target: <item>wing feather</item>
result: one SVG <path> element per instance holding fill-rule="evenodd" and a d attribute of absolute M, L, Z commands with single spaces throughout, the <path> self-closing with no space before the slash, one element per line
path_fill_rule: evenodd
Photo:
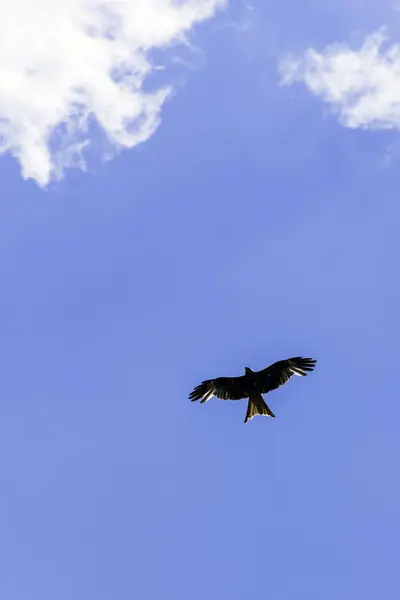
<path fill-rule="evenodd" d="M 317 361 L 310 358 L 298 357 L 294 357 L 286 360 L 279 361 L 262 370 L 257 373 L 257 383 L 260 393 L 264 394 L 277 388 L 286 383 L 293 375 L 302 376 L 306 376 L 308 372 L 312 372 Z"/>
<path fill-rule="evenodd" d="M 200 400 L 201 403 L 205 402 L 213 396 L 225 400 L 236 400 L 248 397 L 248 394 L 246 390 L 246 384 L 247 380 L 246 376 L 241 376 L 239 377 L 221 377 L 214 379 L 204 381 L 196 387 L 194 389 L 189 396 L 190 401 L 196 401 Z"/>

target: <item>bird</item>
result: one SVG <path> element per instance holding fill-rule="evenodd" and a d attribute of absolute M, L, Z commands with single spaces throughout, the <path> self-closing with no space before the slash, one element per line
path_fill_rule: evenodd
<path fill-rule="evenodd" d="M 276 417 L 261 395 L 276 389 L 287 382 L 294 375 L 303 377 L 313 370 L 318 361 L 311 358 L 297 357 L 287 359 L 278 361 L 259 371 L 253 371 L 250 367 L 245 367 L 245 374 L 237 377 L 220 377 L 203 381 L 190 393 L 189 398 L 192 402 L 198 401 L 202 403 L 206 402 L 213 396 L 225 400 L 236 400 L 248 398 L 248 405 L 244 423 L 249 421 L 257 415 Z"/>

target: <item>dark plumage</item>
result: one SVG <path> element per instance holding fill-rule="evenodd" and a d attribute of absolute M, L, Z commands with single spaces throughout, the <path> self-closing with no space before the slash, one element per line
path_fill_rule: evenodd
<path fill-rule="evenodd" d="M 279 361 L 264 369 L 256 372 L 247 367 L 245 369 L 245 375 L 237 377 L 222 377 L 204 381 L 193 390 L 189 396 L 190 401 L 206 402 L 213 396 L 225 400 L 236 400 L 249 398 L 245 423 L 258 414 L 275 417 L 273 413 L 262 398 L 262 394 L 266 394 L 284 384 L 294 375 L 305 376 L 313 370 L 317 361 L 310 358 L 294 357 L 289 359 Z"/>

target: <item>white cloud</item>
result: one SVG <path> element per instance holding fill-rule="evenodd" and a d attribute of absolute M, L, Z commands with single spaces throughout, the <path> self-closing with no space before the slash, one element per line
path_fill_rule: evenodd
<path fill-rule="evenodd" d="M 0 153 L 9 152 L 20 161 L 23 178 L 33 178 L 40 185 L 45 186 L 50 180 L 61 178 L 66 167 L 72 166 L 85 167 L 81 151 L 90 141 L 89 125 L 94 118 L 115 147 L 132 147 L 150 137 L 158 126 L 162 106 L 170 91 L 167 87 L 151 93 L 144 90 L 145 81 L 155 68 L 149 57 L 149 52 L 185 41 L 185 34 L 196 24 L 211 17 L 225 4 L 225 0 L 0 0 Z"/>
<path fill-rule="evenodd" d="M 386 38 L 383 29 L 367 37 L 360 50 L 353 50 L 347 46 L 339 45 L 328 46 L 322 53 L 310 48 L 301 59 L 288 58 L 281 63 L 282 83 L 288 85 L 302 81 L 312 93 L 330 104 L 342 125 L 352 128 L 393 129 L 400 129 L 400 44 L 394 44 L 384 49 L 383 44 Z"/>

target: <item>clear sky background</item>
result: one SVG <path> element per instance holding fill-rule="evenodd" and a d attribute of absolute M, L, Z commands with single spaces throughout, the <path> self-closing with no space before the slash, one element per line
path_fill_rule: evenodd
<path fill-rule="evenodd" d="M 399 14 L 390 3 L 314 1 L 253 2 L 251 7 L 238 0 L 217 11 L 217 2 L 208 2 L 209 15 L 186 28 L 193 49 L 149 42 L 149 52 L 167 69 L 149 75 L 148 86 L 173 85 L 174 93 L 162 107 L 160 128 L 139 146 L 123 137 L 111 111 L 87 105 L 88 112 L 107 115 L 102 128 L 74 131 L 91 139 L 86 171 L 66 168 L 63 179 L 54 180 L 56 155 L 43 152 L 44 116 L 52 111 L 50 90 L 59 89 L 51 78 L 21 97 L 25 103 L 15 114 L 15 84 L 0 92 L 2 137 L 10 149 L 1 159 L 0 262 L 2 281 L 0 300 L 0 596 L 6 600 L 159 600 L 242 599 L 317 600 L 394 598 L 398 589 L 398 542 L 400 533 L 399 436 L 399 202 L 398 71 Z M 258 370 L 275 361 L 297 355 L 319 359 L 315 372 L 305 379 L 296 378 L 266 398 L 277 419 L 256 418 L 244 426 L 246 403 L 212 400 L 204 405 L 189 403 L 188 394 L 203 378 L 242 374 L 246 365 Z M 107 136 L 124 149 L 104 164 L 99 155 Z M 380 48 L 371 36 L 384 24 L 390 25 L 386 47 Z M 7 70 L 11 83 L 22 71 L 16 57 Z M 319 53 L 319 66 L 305 53 L 308 47 Z M 30 0 L 19 2 L 30 24 Z M 155 33 L 144 15 L 138 26 Z M 68 117 L 62 112 L 52 119 L 61 123 Z M 61 154 L 66 167 L 70 154 Z"/>

